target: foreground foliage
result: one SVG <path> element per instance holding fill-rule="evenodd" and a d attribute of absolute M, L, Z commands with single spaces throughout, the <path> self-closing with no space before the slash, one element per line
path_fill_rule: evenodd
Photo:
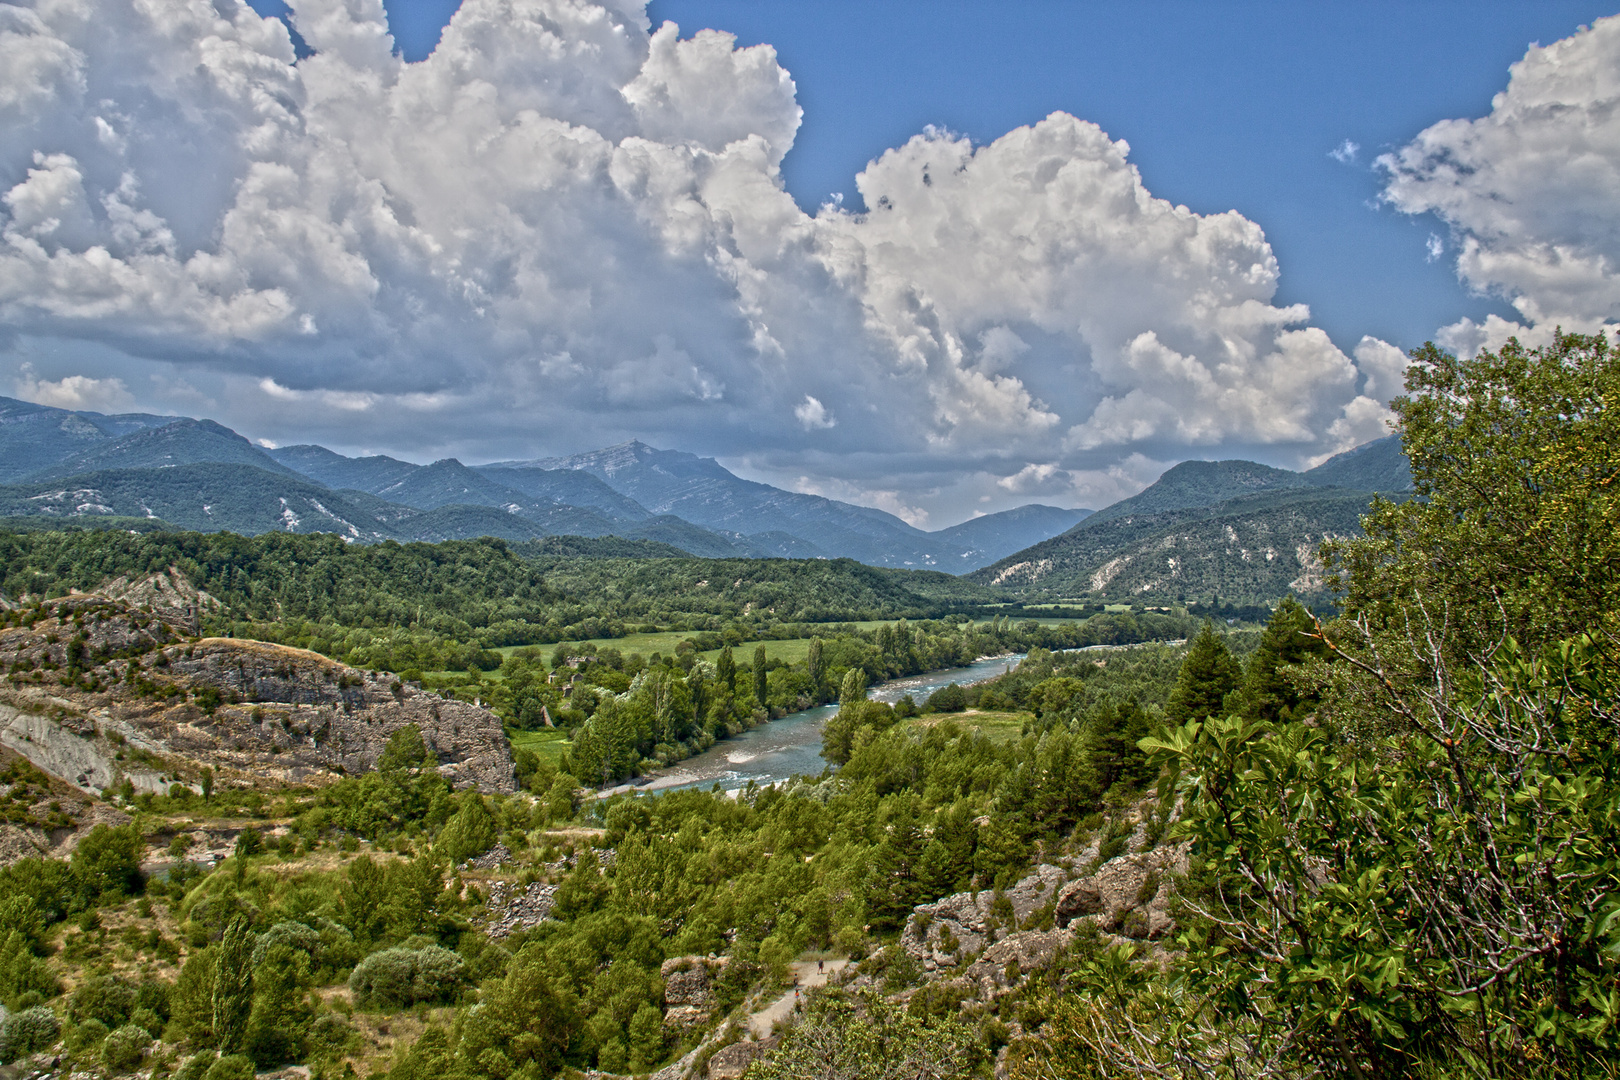
<path fill-rule="evenodd" d="M 1374 509 L 1364 540 L 1339 545 L 1334 554 L 1350 572 L 1345 618 L 1300 635 L 1335 662 L 1306 658 L 1291 680 L 1321 701 L 1303 714 L 1231 715 L 1231 702 L 1144 742 L 1187 809 L 1176 831 L 1201 858 L 1182 890 L 1188 920 L 1171 978 L 1157 977 L 1122 949 L 1081 971 L 1055 1009 L 1048 1043 L 1024 1061 L 1022 1076 L 1350 1076 L 1604 1077 L 1615 1075 L 1620 1055 L 1620 692 L 1612 598 L 1620 584 L 1613 488 L 1620 378 L 1605 340 L 1565 335 L 1546 350 L 1505 349 L 1464 362 L 1429 348 L 1415 355 L 1407 397 L 1395 403 L 1421 499 Z"/>

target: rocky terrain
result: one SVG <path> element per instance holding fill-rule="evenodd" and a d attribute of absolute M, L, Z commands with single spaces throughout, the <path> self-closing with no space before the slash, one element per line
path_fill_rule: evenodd
<path fill-rule="evenodd" d="M 0 634 L 0 744 L 88 795 L 118 788 L 160 792 L 177 782 L 199 790 L 206 771 L 216 786 L 317 784 L 372 769 L 394 731 L 417 725 L 442 774 L 458 786 L 505 792 L 516 790 L 512 758 L 498 717 L 487 709 L 429 694 L 390 675 L 362 671 L 305 650 L 241 639 L 189 637 L 200 605 L 208 601 L 139 583 L 124 588 L 147 603 L 81 593 L 9 613 Z"/>

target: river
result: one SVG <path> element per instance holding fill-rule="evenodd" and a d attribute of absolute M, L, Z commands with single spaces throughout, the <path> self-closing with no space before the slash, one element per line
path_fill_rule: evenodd
<path fill-rule="evenodd" d="M 719 784 L 722 790 L 740 789 L 751 782 L 763 785 L 783 781 L 795 775 L 818 775 L 828 763 L 820 756 L 823 726 L 838 710 L 838 705 L 827 705 L 793 713 L 716 744 L 711 749 L 650 776 L 645 782 L 612 789 L 618 791 L 665 791 Z M 882 683 L 870 690 L 871 699 L 892 703 L 909 693 L 920 705 L 931 693 L 953 682 L 964 684 L 988 680 L 1011 670 L 1023 657 L 1017 654 L 983 659 L 965 667 L 942 670 Z"/>

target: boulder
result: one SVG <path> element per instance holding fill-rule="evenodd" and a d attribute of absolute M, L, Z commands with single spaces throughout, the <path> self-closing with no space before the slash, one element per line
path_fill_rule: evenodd
<path fill-rule="evenodd" d="M 1184 844 L 1116 857 L 1089 875 L 1067 883 L 1058 891 L 1055 920 L 1059 926 L 1070 927 L 1078 919 L 1091 919 L 1104 929 L 1117 930 L 1133 937 L 1160 938 L 1175 928 L 1169 912 L 1172 876 L 1186 873 L 1188 868 L 1188 848 Z"/>
<path fill-rule="evenodd" d="M 743 1076 L 753 1062 L 775 1046 L 778 1041 L 774 1038 L 757 1041 L 739 1041 L 722 1048 L 714 1053 L 708 1061 L 706 1075 L 712 1080 L 735 1080 Z"/>

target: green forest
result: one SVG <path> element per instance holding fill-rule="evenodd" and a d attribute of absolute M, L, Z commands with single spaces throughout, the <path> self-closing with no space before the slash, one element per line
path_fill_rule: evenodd
<path fill-rule="evenodd" d="M 21 858 L 0 871 L 0 1058 L 63 1054 L 63 1069 L 221 1080 L 297 1063 L 319 1076 L 525 1080 L 698 1067 L 754 1042 L 750 1079 L 887 1076 L 1051 1078 L 1614 1077 L 1620 1061 L 1620 372 L 1605 338 L 1561 334 L 1551 346 L 1454 357 L 1431 346 L 1417 352 L 1395 410 L 1417 489 L 1410 501 L 1375 501 L 1359 536 L 1323 547 L 1341 590 L 1327 618 L 1282 597 L 1258 631 L 1179 613 L 1119 612 L 1053 623 L 989 610 L 945 581 L 853 566 L 708 560 L 587 560 L 496 543 L 350 547 L 328 537 L 46 532 L 0 536 L 6 597 L 42 596 L 175 568 L 216 600 L 205 629 L 314 646 L 348 662 L 415 675 L 494 703 L 515 733 L 553 720 L 573 735 L 559 757 L 519 752 L 520 793 L 453 791 L 411 727 L 396 732 L 374 770 L 318 788 L 124 794 L 129 824 L 96 826 L 65 860 Z M 773 787 L 591 798 L 587 789 L 690 752 L 788 709 L 838 701 L 823 735 L 824 771 Z M 1013 650 L 1029 654 L 1011 674 L 892 705 L 869 699 L 873 682 Z M 746 1022 L 825 962 L 839 972 L 757 1043 Z M 1120 907 L 1065 909 L 1059 898 L 1121 866 L 1144 868 Z M 669 656 L 572 643 L 644 625 L 689 634 Z M 942 899 L 971 891 L 985 898 L 981 946 L 943 935 Z M 496 895 L 545 894 L 549 918 L 504 933 L 489 918 Z M 697 968 L 709 972 L 705 1022 L 675 1024 L 670 990 Z M 232 823 L 230 857 L 193 860 L 195 836 L 207 821 Z M 769 661 L 764 642 L 810 638 L 804 661 Z M 171 852 L 163 873 L 143 873 L 140 855 L 155 843 Z M 20 770 L 6 782 L 38 799 L 41 778 Z M 1007 954 L 1018 943 L 1047 943 L 1038 963 Z M 1186 638 L 1186 644 L 1062 651 Z M 907 948 L 933 927 L 934 953 Z M 973 969 L 991 988 L 949 977 Z"/>

